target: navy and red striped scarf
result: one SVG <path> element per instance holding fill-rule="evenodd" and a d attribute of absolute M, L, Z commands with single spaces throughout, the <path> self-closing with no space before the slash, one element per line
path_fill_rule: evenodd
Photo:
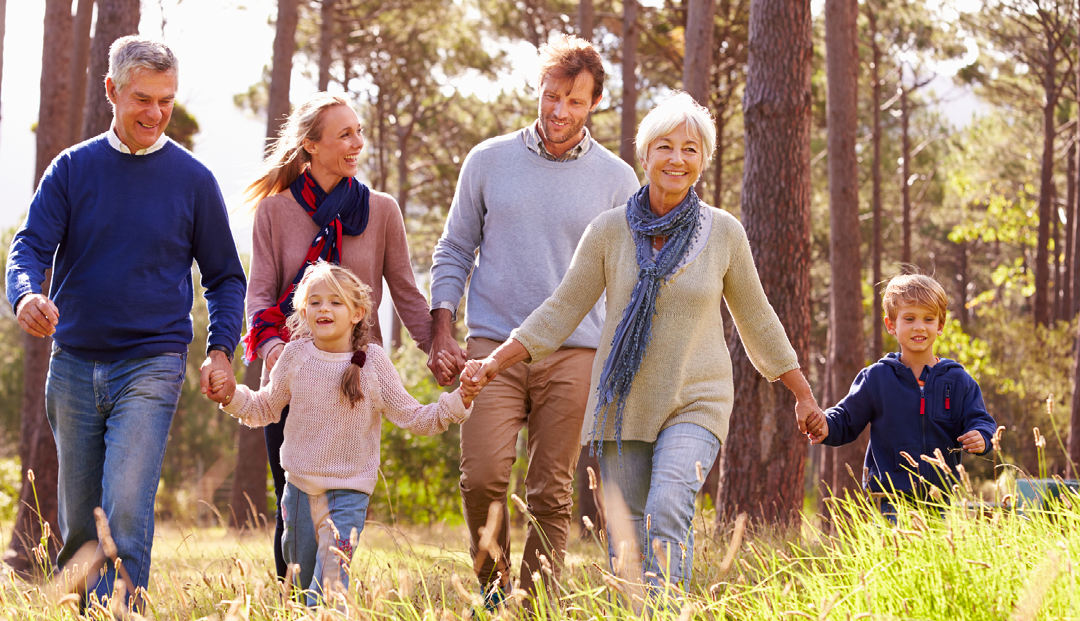
<path fill-rule="evenodd" d="M 361 235 L 368 225 L 370 189 L 356 178 L 345 178 L 327 195 L 306 170 L 290 186 L 294 198 L 304 209 L 320 229 L 308 250 L 303 264 L 287 289 L 275 305 L 254 314 L 249 331 L 244 338 L 245 360 L 249 362 L 255 359 L 259 347 L 270 338 L 279 338 L 287 342 L 289 338 L 285 325 L 286 318 L 293 312 L 293 295 L 308 266 L 320 260 L 340 264 L 340 251 L 343 235 Z"/>

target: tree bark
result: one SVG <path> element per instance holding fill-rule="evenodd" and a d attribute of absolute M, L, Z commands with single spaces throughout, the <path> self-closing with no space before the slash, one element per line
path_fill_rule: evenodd
<path fill-rule="evenodd" d="M 319 43 L 319 68 L 318 87 L 319 91 L 327 91 L 330 79 L 330 69 L 333 51 L 335 8 L 336 0 L 321 0 L 320 38 Z"/>
<path fill-rule="evenodd" d="M 873 334 L 871 360 L 879 360 L 883 354 L 882 303 L 882 218 L 883 214 L 882 197 L 881 124 L 881 96 L 882 90 L 879 71 L 882 54 L 877 42 L 877 15 L 870 2 L 866 2 L 866 9 L 869 28 L 868 36 L 870 41 L 872 65 L 870 69 L 872 118 L 872 203 L 873 225 L 872 258 L 872 286 L 874 294 L 870 323 Z"/>
<path fill-rule="evenodd" d="M 858 196 L 858 166 L 856 148 L 858 125 L 858 71 L 857 26 L 858 6 L 856 0 L 826 0 L 825 9 L 828 136 L 828 164 L 830 203 L 830 249 L 831 283 L 829 301 L 829 344 L 828 351 L 830 402 L 840 400 L 864 364 L 862 289 L 860 249 L 861 242 Z M 847 470 L 860 474 L 865 453 L 865 436 L 832 451 L 831 472 L 826 472 L 824 479 L 834 495 L 841 497 L 845 491 L 859 489 L 860 481 L 852 479 Z"/>
<path fill-rule="evenodd" d="M 636 106 L 637 102 L 637 80 L 636 76 L 637 62 L 636 58 L 638 45 L 637 14 L 637 0 L 624 0 L 623 27 L 622 72 L 623 86 L 623 93 L 619 156 L 628 164 L 634 168 L 636 161 L 634 144 L 637 122 Z"/>
<path fill-rule="evenodd" d="M 91 40 L 90 34 L 93 10 L 94 0 L 78 0 L 77 11 L 74 18 L 72 31 L 73 49 L 71 68 L 70 90 L 72 99 L 69 108 L 69 139 L 72 145 L 81 141 L 87 91 L 89 56 Z"/>
<path fill-rule="evenodd" d="M 711 83 L 710 77 L 713 53 L 712 46 L 714 23 L 715 0 L 688 0 L 683 69 L 683 89 L 700 104 L 706 107 L 710 106 L 709 88 Z"/>
<path fill-rule="evenodd" d="M 85 140 L 105 132 L 111 125 L 113 116 L 112 107 L 106 96 L 104 82 L 108 69 L 109 48 L 116 39 L 123 36 L 137 34 L 140 17 L 140 0 L 97 0 L 97 14 L 95 30 L 91 45 L 81 139 Z"/>
<path fill-rule="evenodd" d="M 812 27 L 809 0 L 760 0 L 751 5 L 749 27 L 750 52 L 744 101 L 745 141 L 742 216 L 764 290 L 782 322 L 804 368 L 810 333 L 810 159 Z M 723 446 L 717 517 L 722 521 L 744 511 L 759 520 L 789 522 L 798 518 L 804 493 L 803 476 L 807 445 L 793 420 L 794 396 L 782 386 L 769 383 L 753 368 L 740 340 L 733 352 L 734 405 L 729 436 Z"/>
<path fill-rule="evenodd" d="M 901 261 L 905 264 L 912 264 L 911 237 L 911 210 L 909 177 L 910 173 L 910 153 L 911 149 L 909 131 L 910 110 L 909 105 L 909 90 L 901 83 L 900 88 L 902 145 L 901 163 L 902 217 L 902 227 L 903 235 Z"/>
<path fill-rule="evenodd" d="M 1070 322 L 1076 311 L 1073 302 L 1073 254 L 1076 241 L 1074 227 L 1077 211 L 1076 157 L 1078 152 L 1074 141 L 1067 152 L 1066 161 L 1066 183 L 1067 191 L 1065 212 L 1066 216 L 1065 228 L 1064 263 L 1062 278 L 1062 319 Z"/>
<path fill-rule="evenodd" d="M 1057 105 L 1058 95 L 1056 80 L 1056 63 L 1048 62 L 1044 68 L 1044 84 L 1045 102 L 1043 108 L 1043 119 L 1044 143 L 1041 165 L 1037 247 L 1036 252 L 1034 318 L 1036 325 L 1047 325 L 1052 317 L 1048 290 L 1050 263 L 1049 251 L 1050 223 L 1052 205 L 1053 165 L 1056 125 L 1054 116 Z M 1053 39 L 1048 37 L 1048 47 L 1047 58 L 1054 59 L 1055 53 Z"/>
<path fill-rule="evenodd" d="M 230 504 L 231 508 L 230 523 L 231 528 L 241 529 L 246 526 L 255 529 L 268 524 L 265 513 L 267 506 L 267 474 L 268 464 L 264 434 L 262 429 L 237 424 L 237 462 L 231 494 Z M 244 375 L 244 384 L 253 390 L 259 389 L 263 361 L 257 357 L 246 369 Z"/>
<path fill-rule="evenodd" d="M 58 469 L 56 448 L 45 410 L 45 389 L 52 339 L 35 337 L 23 333 L 24 361 L 24 380 L 20 424 L 19 454 L 22 467 L 22 486 L 13 534 L 3 560 L 21 575 L 47 574 L 48 568 L 41 566 L 35 559 L 33 551 L 42 541 L 44 524 L 48 523 L 54 537 L 48 543 L 47 558 L 54 558 L 60 544 L 57 517 L 57 481 Z M 53 159 L 71 143 L 68 107 L 71 103 L 72 25 L 71 0 L 47 0 L 44 22 L 44 40 L 48 43 L 43 46 L 38 125 L 36 133 L 36 169 L 35 180 L 39 180 Z M 50 279 L 47 273 L 42 285 L 47 285 Z"/>
<path fill-rule="evenodd" d="M 592 42 L 594 31 L 594 8 L 592 0 L 580 0 L 578 6 L 578 23 L 579 37 L 588 42 Z"/>
<path fill-rule="evenodd" d="M 299 17 L 298 12 L 298 0 L 278 0 L 278 8 L 270 84 L 267 107 L 267 143 L 266 147 L 268 151 L 273 141 L 277 139 L 279 131 L 290 111 L 290 103 L 289 96 L 291 83 L 292 61 L 296 46 L 295 35 Z"/>

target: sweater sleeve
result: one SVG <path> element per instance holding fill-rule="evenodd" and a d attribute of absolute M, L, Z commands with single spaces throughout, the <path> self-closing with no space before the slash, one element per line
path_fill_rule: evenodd
<path fill-rule="evenodd" d="M 964 433 L 973 430 L 977 430 L 984 436 L 985 450 L 978 455 L 985 455 L 992 450 L 992 438 L 997 429 L 997 424 L 994 418 L 987 412 L 979 385 L 974 379 L 968 376 L 969 387 L 965 392 L 965 399 L 963 411 L 963 425 Z"/>
<path fill-rule="evenodd" d="M 871 393 L 867 386 L 870 374 L 870 368 L 861 370 L 855 379 L 847 395 L 836 405 L 825 411 L 829 432 L 823 443 L 829 446 L 840 446 L 855 441 L 875 416 L 875 408 Z"/>
<path fill-rule="evenodd" d="M 54 253 L 66 233 L 70 210 L 67 189 L 69 159 L 66 152 L 58 156 L 47 169 L 32 199 L 26 219 L 14 237 L 9 250 L 6 273 L 6 291 L 8 300 L 14 309 L 23 296 L 33 293 L 41 293 L 45 272 L 52 265 Z"/>
<path fill-rule="evenodd" d="M 799 368 L 798 358 L 787 337 L 784 328 L 766 296 L 760 281 L 749 243 L 742 225 L 728 215 L 731 226 L 725 238 L 731 249 L 731 260 L 724 277 L 724 296 L 749 358 L 757 370 L 771 382 L 776 381 L 785 372 Z"/>
<path fill-rule="evenodd" d="M 277 303 L 278 291 L 284 277 L 278 268 L 280 262 L 275 261 L 273 242 L 273 233 L 271 209 L 268 197 L 257 204 L 252 232 L 252 247 L 246 303 L 246 312 L 249 324 L 255 314 Z M 271 339 L 259 345 L 259 356 L 264 358 L 266 353 L 279 339 Z"/>
<path fill-rule="evenodd" d="M 421 435 L 432 435 L 446 431 L 451 423 L 460 423 L 466 420 L 472 412 L 472 407 L 465 408 L 458 390 L 441 394 L 437 403 L 422 405 L 406 391 L 395 368 L 384 349 L 371 343 L 368 347 L 368 360 L 377 379 L 386 418 L 399 427 Z"/>
<path fill-rule="evenodd" d="M 209 319 L 207 345 L 223 345 L 231 351 L 238 346 L 244 322 L 244 301 L 246 289 L 246 279 L 231 232 L 226 207 L 219 186 L 208 170 L 196 196 L 193 248 L 193 256 L 199 267 L 202 286 L 206 288 L 205 295 Z"/>
<path fill-rule="evenodd" d="M 416 285 L 403 218 L 397 203 L 391 199 L 393 207 L 387 215 L 384 238 L 383 276 L 386 280 L 396 311 L 419 348 L 425 352 L 429 352 L 431 344 L 431 325 L 432 321 L 427 301 Z"/>
<path fill-rule="evenodd" d="M 279 421 L 282 409 L 289 404 L 291 397 L 291 380 L 294 370 L 301 362 L 302 348 L 297 344 L 286 347 L 270 374 L 269 382 L 258 391 L 254 391 L 242 384 L 238 384 L 232 400 L 227 404 L 221 405 L 220 408 L 249 427 L 262 427 Z"/>
<path fill-rule="evenodd" d="M 600 298 L 606 287 L 604 237 L 612 233 L 610 227 L 602 231 L 595 220 L 587 228 L 576 249 L 568 270 L 557 288 L 543 304 L 530 314 L 520 327 L 512 331 L 510 337 L 519 341 L 528 350 L 531 362 L 538 362 L 558 349 L 574 331 Z"/>
<path fill-rule="evenodd" d="M 483 171 L 482 150 L 475 147 L 464 160 L 455 193 L 442 234 L 433 253 L 431 296 L 431 309 L 446 308 L 455 312 L 464 294 L 466 282 L 473 268 L 476 252 L 480 245 L 485 217 L 485 209 L 482 192 L 481 177 Z"/>

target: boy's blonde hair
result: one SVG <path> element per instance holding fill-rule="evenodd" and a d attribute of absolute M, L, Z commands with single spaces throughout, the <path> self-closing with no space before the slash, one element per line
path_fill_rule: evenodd
<path fill-rule="evenodd" d="M 895 321 L 899 308 L 906 305 L 915 306 L 931 309 L 937 313 L 939 324 L 943 325 L 946 319 L 948 304 L 948 298 L 943 286 L 933 278 L 922 274 L 902 274 L 891 279 L 884 290 L 882 304 L 885 314 L 891 321 Z"/>
<path fill-rule="evenodd" d="M 287 319 L 286 326 L 291 339 L 308 338 L 314 336 L 302 312 L 311 288 L 316 282 L 324 282 L 332 292 L 344 301 L 351 314 L 362 309 L 365 315 L 354 327 L 352 338 L 352 347 L 354 351 L 365 349 L 370 340 L 373 304 L 370 295 L 372 289 L 350 270 L 321 260 L 309 266 L 294 292 L 293 301 L 294 310 Z M 361 367 L 350 364 L 342 376 L 341 391 L 354 407 L 364 398 L 360 380 Z"/>

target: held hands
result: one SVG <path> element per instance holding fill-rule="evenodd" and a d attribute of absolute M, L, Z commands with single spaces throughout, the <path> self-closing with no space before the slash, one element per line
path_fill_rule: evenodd
<path fill-rule="evenodd" d="M 213 401 L 222 404 L 227 404 L 231 399 L 236 387 L 236 383 L 231 364 L 223 352 L 213 349 L 200 367 L 200 391 Z"/>
<path fill-rule="evenodd" d="M 461 385 L 460 389 L 466 408 L 480 392 L 498 373 L 498 366 L 493 357 L 489 357 L 482 360 L 475 359 L 467 361 L 461 374 Z"/>
<path fill-rule="evenodd" d="M 820 444 L 828 435 L 828 425 L 824 414 L 812 397 L 807 400 L 796 401 L 796 414 L 799 430 L 810 438 L 812 444 Z"/>
<path fill-rule="evenodd" d="M 957 441 L 961 443 L 964 450 L 969 453 L 976 454 L 984 452 L 986 448 L 985 440 L 982 433 L 976 430 L 971 430 L 958 437 Z"/>
<path fill-rule="evenodd" d="M 59 320 L 59 313 L 57 308 L 49 298 L 41 294 L 27 294 L 19 302 L 16 313 L 19 326 L 30 335 L 41 338 L 52 335 Z"/>

